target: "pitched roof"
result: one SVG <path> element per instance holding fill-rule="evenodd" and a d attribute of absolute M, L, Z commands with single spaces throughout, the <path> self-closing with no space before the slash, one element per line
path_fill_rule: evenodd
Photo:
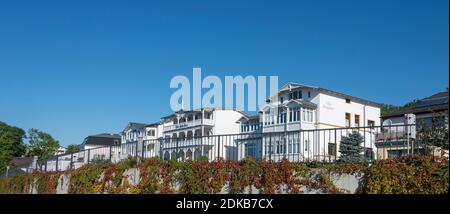
<path fill-rule="evenodd" d="M 381 116 L 381 118 L 387 118 L 391 117 L 400 116 L 410 113 L 416 114 L 427 113 L 435 112 L 448 111 L 449 107 L 448 92 L 440 92 L 431 96 L 418 101 L 418 102 L 406 108 L 395 111 Z"/>
<path fill-rule="evenodd" d="M 433 95 L 429 97 L 425 98 L 426 99 L 435 98 L 448 97 L 449 95 L 448 93 L 450 92 L 446 91 L 444 92 L 440 92 Z"/>
<path fill-rule="evenodd" d="M 103 133 L 99 134 L 89 136 L 91 137 L 97 137 L 112 138 L 121 138 L 121 136 L 117 134 Z"/>
<path fill-rule="evenodd" d="M 16 166 L 20 166 L 24 165 L 31 164 L 33 160 L 33 157 L 15 157 L 9 162 L 15 165 Z"/>
<path fill-rule="evenodd" d="M 306 85 L 292 82 L 289 82 L 281 88 L 278 92 L 277 94 L 278 94 L 282 93 L 291 89 L 300 88 L 319 90 L 320 92 L 334 96 L 337 96 L 343 98 L 349 98 L 352 100 L 368 105 L 376 107 L 380 107 L 382 105 L 381 104 L 371 101 L 361 98 L 342 93 L 327 89 L 315 86 Z M 274 95 L 270 95 L 269 99 L 273 97 Z"/>
<path fill-rule="evenodd" d="M 283 106 L 287 106 L 289 104 L 293 102 L 300 104 L 301 106 L 305 106 L 313 108 L 317 108 L 317 105 L 316 104 L 309 101 L 304 100 L 300 99 L 295 99 L 294 101 L 294 99 L 289 101 L 285 104 L 283 104 Z"/>
<path fill-rule="evenodd" d="M 117 134 L 113 134 L 103 133 L 101 134 L 93 135 L 86 137 L 82 144 L 83 145 L 87 145 L 85 144 L 92 145 L 102 145 L 106 146 L 115 145 L 120 145 L 121 141 L 121 136 Z"/>
<path fill-rule="evenodd" d="M 148 124 L 141 123 L 131 122 L 130 122 L 128 127 L 132 129 L 139 129 L 144 127 L 148 125 Z"/>
<path fill-rule="evenodd" d="M 150 124 L 141 123 L 133 122 L 129 122 L 127 126 L 124 128 L 123 132 L 126 132 L 127 130 L 134 129 L 142 129 L 146 127 L 146 126 Z"/>

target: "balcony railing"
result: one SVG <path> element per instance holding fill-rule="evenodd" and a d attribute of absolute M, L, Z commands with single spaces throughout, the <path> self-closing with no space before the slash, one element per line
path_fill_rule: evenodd
<path fill-rule="evenodd" d="M 376 136 L 376 141 L 378 142 L 399 140 L 403 140 L 406 139 L 407 135 L 407 133 L 403 131 L 395 131 L 397 132 L 393 132 L 377 133 Z"/>
<path fill-rule="evenodd" d="M 210 125 L 210 126 L 214 125 L 214 120 L 210 119 L 203 119 L 203 121 L 200 119 L 197 120 L 189 121 L 181 123 L 170 125 L 164 126 L 164 131 L 169 131 L 186 128 L 202 125 Z"/>

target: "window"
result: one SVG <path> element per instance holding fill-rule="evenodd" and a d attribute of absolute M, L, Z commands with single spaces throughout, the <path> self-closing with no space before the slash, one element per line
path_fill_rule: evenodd
<path fill-rule="evenodd" d="M 292 122 L 293 120 L 293 108 L 289 108 L 289 122 Z"/>
<path fill-rule="evenodd" d="M 293 96 L 293 93 L 289 93 L 289 100 L 292 100 Z"/>
<path fill-rule="evenodd" d="M 308 98 L 312 97 L 311 96 L 311 92 L 309 90 L 308 92 Z"/>
<path fill-rule="evenodd" d="M 280 97 L 280 103 L 283 103 L 284 99 L 283 101 L 283 97 Z"/>
<path fill-rule="evenodd" d="M 309 113 L 309 120 L 307 121 L 312 122 L 313 122 L 313 110 L 309 110 L 308 115 Z"/>
<path fill-rule="evenodd" d="M 147 133 L 148 136 L 150 136 L 154 137 L 155 135 L 155 130 L 149 130 Z"/>
<path fill-rule="evenodd" d="M 373 127 L 375 126 L 375 121 L 369 120 L 368 119 L 368 123 L 367 121 L 368 126 Z"/>
<path fill-rule="evenodd" d="M 306 111 L 303 107 L 302 114 L 302 120 L 305 121 L 306 121 Z"/>
<path fill-rule="evenodd" d="M 313 122 L 313 110 L 311 109 L 306 109 L 306 119 L 304 119 L 304 121 L 311 122 Z"/>
<path fill-rule="evenodd" d="M 352 101 L 348 98 L 345 99 L 346 103 L 350 104 L 351 102 Z"/>
<path fill-rule="evenodd" d="M 346 127 L 350 127 L 351 125 L 351 114 L 349 113 L 345 113 L 345 125 Z"/>
<path fill-rule="evenodd" d="M 290 116 L 289 122 L 298 121 L 300 120 L 300 109 L 297 105 L 297 107 L 290 108 L 290 112 L 289 116 Z"/>
<path fill-rule="evenodd" d="M 336 144 L 334 143 L 328 143 L 328 155 L 331 156 L 336 156 Z"/>
<path fill-rule="evenodd" d="M 355 126 L 358 127 L 360 126 L 360 116 L 355 114 L 355 119 L 354 123 L 355 121 Z"/>

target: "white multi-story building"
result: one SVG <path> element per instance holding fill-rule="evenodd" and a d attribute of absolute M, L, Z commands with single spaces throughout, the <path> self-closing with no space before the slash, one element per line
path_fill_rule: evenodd
<path fill-rule="evenodd" d="M 355 129 L 346 129 L 352 127 L 361 127 L 361 129 L 356 129 L 364 138 L 364 145 L 369 155 L 374 155 L 373 153 L 375 142 L 373 130 L 364 127 L 380 126 L 380 105 L 374 102 L 322 88 L 294 83 L 288 83 L 275 94 L 269 97 L 266 106 L 262 108 L 259 114 L 259 123 L 253 118 L 246 119 L 241 120 L 241 129 L 242 133 L 247 133 L 257 131 L 262 132 L 262 144 L 256 144 L 246 145 L 246 151 L 249 146 L 252 151 L 257 150 L 262 154 L 262 158 L 276 160 L 282 157 L 286 157 L 294 160 L 315 159 L 330 159 L 339 156 L 339 145 L 341 137 L 346 135 L 350 132 L 355 131 Z M 269 136 L 264 133 L 275 133 Z M 284 135 L 276 133 L 285 133 Z"/>
<path fill-rule="evenodd" d="M 153 157 L 158 156 L 159 152 L 159 139 L 163 137 L 162 133 L 163 127 L 161 123 L 155 123 L 149 124 L 130 122 L 125 129 L 121 132 L 122 140 L 121 151 L 120 158 L 122 159 L 128 156 L 136 156 Z"/>
<path fill-rule="evenodd" d="M 163 118 L 163 135 L 165 139 L 162 145 L 162 152 L 161 154 L 164 159 L 197 159 L 201 157 L 221 157 L 229 159 L 232 156 L 236 156 L 237 147 L 226 135 L 236 135 L 240 133 L 240 124 L 237 122 L 244 116 L 249 116 L 245 113 L 240 111 L 228 109 L 203 108 L 201 109 L 191 110 L 187 111 L 181 110 Z M 214 135 L 216 137 L 210 137 Z"/>

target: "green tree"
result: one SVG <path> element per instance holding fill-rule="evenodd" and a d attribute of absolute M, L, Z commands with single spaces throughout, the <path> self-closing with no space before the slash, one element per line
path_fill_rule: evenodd
<path fill-rule="evenodd" d="M 13 157 L 18 157 L 24 155 L 26 151 L 26 147 L 22 140 L 26 137 L 25 131 L 17 127 L 11 126 L 5 123 L 0 121 L 0 172 L 3 172 L 7 166 L 10 166 L 10 162 Z"/>
<path fill-rule="evenodd" d="M 388 104 L 381 104 L 381 115 L 385 115 L 395 111 L 401 110 L 409 107 L 414 105 L 415 104 L 421 100 L 415 99 L 409 102 L 404 105 L 401 106 L 397 106 Z"/>
<path fill-rule="evenodd" d="M 347 137 L 343 136 L 341 140 L 340 146 L 340 150 L 339 150 L 341 154 L 338 160 L 338 162 L 351 163 L 360 163 L 364 161 L 364 155 L 363 157 L 364 148 L 360 145 L 363 141 L 363 137 L 357 132 L 353 132 Z"/>
<path fill-rule="evenodd" d="M 56 152 L 59 147 L 59 142 L 53 138 L 50 134 L 43 132 L 37 129 L 31 129 L 28 131 L 29 147 L 28 152 L 28 156 L 38 156 L 38 159 L 41 160 L 45 159 L 48 157 L 52 156 Z"/>
<path fill-rule="evenodd" d="M 448 154 L 449 146 L 449 135 L 448 124 L 449 120 L 448 115 L 448 111 L 444 111 L 446 112 L 441 112 L 433 115 L 431 124 L 424 123 L 423 121 L 417 121 L 417 128 L 418 128 L 416 137 L 415 142 L 419 148 L 425 148 L 425 155 L 439 155 L 435 152 L 439 152 L 441 156 Z"/>
<path fill-rule="evenodd" d="M 66 154 L 68 154 L 75 153 L 79 151 L 79 149 L 78 145 L 72 144 L 70 146 L 69 144 L 66 150 Z"/>

